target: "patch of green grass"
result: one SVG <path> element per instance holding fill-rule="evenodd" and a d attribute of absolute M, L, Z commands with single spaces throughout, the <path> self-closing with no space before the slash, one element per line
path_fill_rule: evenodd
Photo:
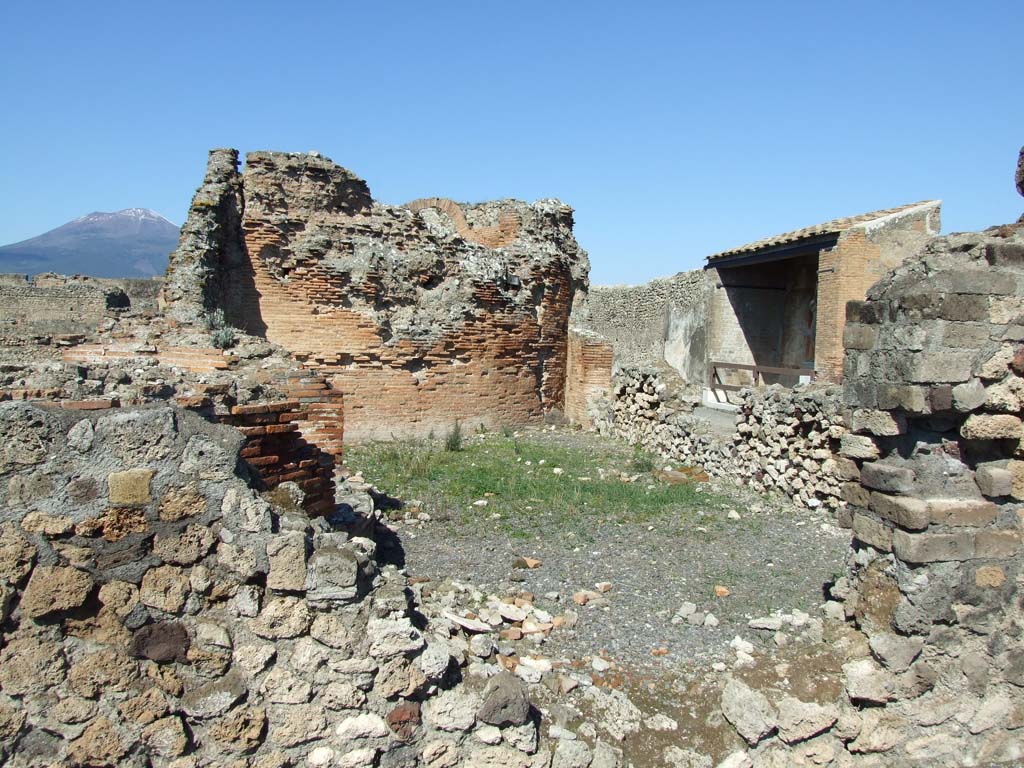
<path fill-rule="evenodd" d="M 629 465 L 631 470 L 635 472 L 647 473 L 653 471 L 655 467 L 655 462 L 653 457 L 648 453 L 637 447 L 631 460 Z"/>
<path fill-rule="evenodd" d="M 516 439 L 499 433 L 463 438 L 459 452 L 431 443 L 380 443 L 349 447 L 345 462 L 386 493 L 405 499 L 419 499 L 434 519 L 449 519 L 462 525 L 495 527 L 518 537 L 571 530 L 582 536 L 591 525 L 640 523 L 671 519 L 681 533 L 712 522 L 696 513 L 721 508 L 727 501 L 702 490 L 698 484 L 667 484 L 638 469 L 637 454 L 615 443 L 567 445 L 545 434 L 530 434 Z M 624 482 L 621 475 L 638 476 L 634 482 Z M 654 467 L 654 460 L 647 456 L 645 466 Z"/>

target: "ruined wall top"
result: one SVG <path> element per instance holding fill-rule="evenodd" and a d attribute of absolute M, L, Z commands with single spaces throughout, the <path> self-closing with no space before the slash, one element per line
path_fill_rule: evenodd
<path fill-rule="evenodd" d="M 375 205 L 366 182 L 348 170 L 315 152 L 306 154 L 258 151 L 247 153 L 243 177 L 249 192 L 246 196 L 246 205 L 251 216 L 285 215 L 292 217 L 299 215 L 311 216 L 354 215 L 368 211 Z"/>
<path fill-rule="evenodd" d="M 932 240 L 918 256 L 902 264 L 870 290 L 866 302 L 851 302 L 847 309 L 845 377 L 848 403 L 855 406 L 886 409 L 897 408 L 909 413 L 926 414 L 947 409 L 946 389 L 969 382 L 983 373 L 988 360 L 998 353 L 1012 355 L 1008 345 L 1024 340 L 1024 229 L 1018 224 L 993 228 L 981 233 L 960 233 Z"/>
<path fill-rule="evenodd" d="M 509 200 L 467 205 L 440 198 L 421 199 L 406 206 L 390 206 L 374 201 L 365 180 L 317 153 L 248 152 L 243 173 L 238 171 L 238 151 L 231 149 L 211 150 L 205 179 L 194 198 L 177 251 L 172 255 L 164 297 L 169 313 L 180 322 L 196 322 L 218 307 L 226 305 L 238 286 L 228 274 L 246 264 L 244 249 L 248 246 L 276 279 L 287 282 L 305 279 L 311 268 L 336 277 L 347 286 L 345 301 L 373 312 L 419 303 L 419 293 L 443 282 L 467 300 L 472 280 L 498 281 L 500 291 L 529 282 L 531 269 L 546 261 L 560 260 L 570 272 L 574 283 L 585 292 L 590 263 L 572 235 L 573 215 L 571 207 L 551 198 L 531 203 Z M 381 282 L 368 302 L 361 299 L 367 282 Z M 329 305 L 341 300 L 330 292 L 312 297 Z"/>

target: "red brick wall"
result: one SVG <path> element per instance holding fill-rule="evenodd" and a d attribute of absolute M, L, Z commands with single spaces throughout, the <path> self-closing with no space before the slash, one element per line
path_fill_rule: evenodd
<path fill-rule="evenodd" d="M 445 213 L 452 221 L 458 233 L 463 239 L 483 245 L 490 248 L 507 247 L 515 241 L 519 233 L 520 225 L 519 217 L 510 212 L 501 214 L 497 225 L 473 227 L 470 226 L 461 207 L 453 201 L 445 198 L 426 198 L 407 203 L 405 207 L 416 212 L 428 208 L 435 208 Z"/>
<path fill-rule="evenodd" d="M 344 396 L 346 438 L 357 441 L 443 434 L 457 420 L 468 426 L 484 425 L 489 427 L 538 421 L 550 407 L 563 407 L 566 354 L 566 330 L 575 288 L 569 267 L 557 261 L 537 268 L 530 284 L 544 286 L 537 312 L 511 303 L 491 281 L 472 284 L 475 312 L 470 316 L 439 321 L 432 341 L 390 340 L 368 314 L 346 307 L 351 293 L 372 297 L 376 288 L 371 274 L 361 286 L 344 285 L 316 261 L 305 262 L 288 281 L 272 277 L 260 253 L 276 253 L 288 247 L 280 229 L 265 221 L 245 221 L 245 244 L 251 260 L 246 271 L 235 271 L 232 295 L 249 310 L 237 313 L 260 325 L 267 339 L 285 347 L 299 360 L 328 379 Z"/>
<path fill-rule="evenodd" d="M 815 369 L 820 380 L 841 382 L 843 374 L 843 338 L 847 301 L 864 299 L 869 288 L 939 232 L 939 208 L 935 206 L 894 217 L 892 221 L 871 229 L 858 227 L 845 231 L 832 249 L 821 251 L 819 256 L 815 348 Z"/>
<path fill-rule="evenodd" d="M 229 414 L 214 415 L 212 419 L 238 428 L 246 438 L 239 455 L 257 472 L 263 488 L 270 490 L 284 482 L 293 481 L 306 493 L 305 508 L 312 514 L 325 514 L 334 509 L 334 480 L 335 456 L 323 451 L 312 441 L 313 433 L 320 429 L 319 412 L 309 410 L 314 404 L 303 404 L 296 401 L 282 401 L 262 404 L 234 406 Z M 312 414 L 314 421 L 309 430 L 302 429 Z"/>
<path fill-rule="evenodd" d="M 588 403 L 601 396 L 609 396 L 611 391 L 613 358 L 613 345 L 602 339 L 570 330 L 568 341 L 568 352 L 565 401 L 565 414 L 571 423 L 589 428 L 592 423 L 587 411 Z"/>

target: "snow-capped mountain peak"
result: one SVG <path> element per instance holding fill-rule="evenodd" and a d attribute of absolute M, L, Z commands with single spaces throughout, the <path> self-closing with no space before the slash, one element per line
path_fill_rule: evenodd
<path fill-rule="evenodd" d="M 113 212 L 92 212 L 29 240 L 0 247 L 0 272 L 18 272 L 35 273 L 47 271 L 69 274 L 85 274 L 102 277 L 153 276 L 166 270 L 168 256 L 178 244 L 179 227 L 151 209 L 136 207 Z"/>
<path fill-rule="evenodd" d="M 102 212 L 98 211 L 79 217 L 74 220 L 75 223 L 97 222 L 104 222 L 119 217 L 125 219 L 129 219 L 139 221 L 145 221 L 164 222 L 173 226 L 177 226 L 158 213 L 150 209 L 134 207 L 114 212 Z"/>

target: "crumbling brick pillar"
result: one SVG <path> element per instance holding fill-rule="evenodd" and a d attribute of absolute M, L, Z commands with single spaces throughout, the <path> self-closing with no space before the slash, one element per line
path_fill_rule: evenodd
<path fill-rule="evenodd" d="M 938 239 L 872 289 L 866 301 L 849 303 L 845 339 L 845 379 L 852 431 L 842 439 L 841 453 L 859 466 L 859 478 L 846 485 L 854 533 L 846 612 L 868 636 L 873 657 L 847 672 L 850 697 L 862 706 L 864 726 L 889 733 L 877 749 L 891 765 L 973 765 L 1024 760 L 1024 614 L 1021 609 L 1022 531 L 1024 520 L 1024 224 Z"/>
<path fill-rule="evenodd" d="M 572 423 L 588 428 L 594 425 L 589 406 L 596 401 L 610 396 L 612 387 L 613 347 L 609 342 L 599 335 L 578 329 L 573 329 L 569 331 L 565 392 L 565 416 Z"/>
<path fill-rule="evenodd" d="M 238 171 L 238 151 L 234 149 L 215 149 L 210 151 L 206 174 L 192 201 L 188 217 L 182 228 L 179 246 L 172 257 L 160 298 L 161 307 L 171 319 L 184 324 L 204 324 L 209 313 L 225 306 L 225 278 L 246 263 L 242 249 L 241 220 L 244 208 L 241 177 Z"/>

